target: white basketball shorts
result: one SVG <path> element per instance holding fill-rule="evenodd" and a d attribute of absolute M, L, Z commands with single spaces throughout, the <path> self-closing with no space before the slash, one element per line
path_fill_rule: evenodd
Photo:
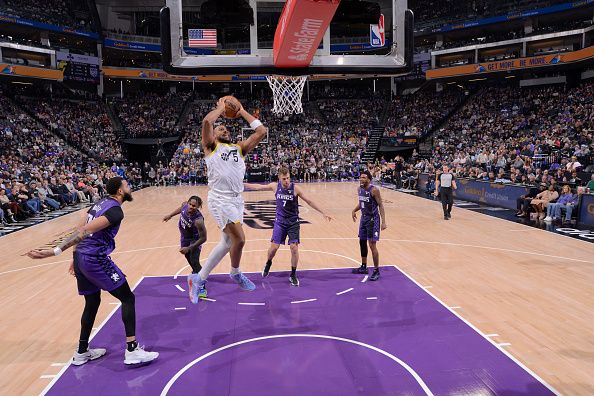
<path fill-rule="evenodd" d="M 209 191 L 208 196 L 208 209 L 220 229 L 224 230 L 228 223 L 243 224 L 244 201 L 242 195 L 232 196 L 224 195 Z"/>

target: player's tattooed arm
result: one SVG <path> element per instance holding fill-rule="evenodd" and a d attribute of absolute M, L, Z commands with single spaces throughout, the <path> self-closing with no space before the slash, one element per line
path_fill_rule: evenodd
<path fill-rule="evenodd" d="M 84 228 L 82 229 L 77 229 L 67 238 L 61 243 L 58 245 L 58 249 L 59 248 L 63 251 L 77 244 L 87 237 L 87 236 L 91 234 L 86 230 Z"/>
<path fill-rule="evenodd" d="M 244 187 L 250 190 L 259 191 L 274 191 L 275 184 L 273 183 L 266 184 L 262 184 L 244 183 Z"/>
<path fill-rule="evenodd" d="M 380 190 L 377 188 L 373 188 L 372 193 L 372 197 L 375 198 L 376 202 L 377 202 L 380 214 L 381 222 L 381 230 L 386 230 L 387 226 L 385 218 L 385 212 L 382 198 L 381 197 Z"/>
<path fill-rule="evenodd" d="M 324 212 L 317 204 L 317 203 L 312 200 L 306 195 L 305 195 L 303 191 L 300 187 L 296 186 L 295 187 L 295 194 L 304 200 L 308 205 L 321 214 L 326 219 L 324 220 L 330 221 L 334 219 L 329 215 Z"/>
<path fill-rule="evenodd" d="M 29 251 L 26 255 L 34 259 L 39 259 L 54 256 L 71 247 L 74 246 L 90 235 L 103 229 L 109 226 L 110 223 L 106 216 L 101 216 L 94 219 L 82 227 L 78 228 L 67 237 L 54 249 L 36 249 Z"/>
<path fill-rule="evenodd" d="M 221 98 L 217 103 L 217 107 L 206 115 L 202 122 L 202 129 L 201 138 L 203 149 L 209 151 L 213 150 L 215 145 L 214 128 L 214 123 L 221 115 L 224 112 L 225 108 L 224 100 Z"/>
<path fill-rule="evenodd" d="M 180 214 L 182 209 L 185 204 L 185 202 L 182 202 L 182 204 L 172 212 L 169 214 L 163 217 L 163 221 L 166 222 L 176 215 Z"/>

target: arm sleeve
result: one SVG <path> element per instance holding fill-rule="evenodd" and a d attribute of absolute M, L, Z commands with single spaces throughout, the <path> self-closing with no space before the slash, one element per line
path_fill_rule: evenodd
<path fill-rule="evenodd" d="M 124 216 L 123 209 L 119 206 L 114 206 L 102 214 L 107 218 L 111 225 L 117 224 L 123 220 Z"/>

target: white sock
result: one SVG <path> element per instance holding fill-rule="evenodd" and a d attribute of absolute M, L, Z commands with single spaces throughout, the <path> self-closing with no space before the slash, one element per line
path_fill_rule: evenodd
<path fill-rule="evenodd" d="M 237 268 L 231 267 L 230 271 L 230 275 L 235 275 L 240 273 L 241 272 L 239 268 Z"/>
<path fill-rule="evenodd" d="M 223 233 L 220 241 L 210 254 L 201 270 L 199 271 L 199 275 L 202 280 L 206 280 L 210 273 L 220 262 L 229 251 L 231 244 L 230 238 L 224 233 Z"/>

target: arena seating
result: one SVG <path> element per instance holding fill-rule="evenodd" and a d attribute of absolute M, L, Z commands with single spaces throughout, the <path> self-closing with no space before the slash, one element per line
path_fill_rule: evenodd
<path fill-rule="evenodd" d="M 42 2 L 31 0 L 3 0 L 0 4 L 0 11 L 10 16 L 23 18 L 60 26 L 64 26 L 84 30 L 94 31 L 96 30 L 89 19 L 75 16 L 74 10 L 84 10 L 88 14 L 85 1 L 63 0 L 46 0 Z"/>
<path fill-rule="evenodd" d="M 389 109 L 389 116 L 386 123 L 384 136 L 389 137 L 397 137 L 410 136 L 423 137 L 448 116 L 464 98 L 464 92 L 459 90 L 449 90 L 438 93 L 427 91 L 419 92 L 413 95 L 401 96 L 396 97 L 390 104 Z"/>
<path fill-rule="evenodd" d="M 37 117 L 44 122 L 46 126 L 61 135 L 70 143 L 99 161 L 115 161 L 120 162 L 124 159 L 121 150 L 121 146 L 114 132 L 109 119 L 101 102 L 95 101 L 74 101 L 59 99 L 50 100 L 37 97 L 22 100 L 23 105 Z"/>
<path fill-rule="evenodd" d="M 112 102 L 125 129 L 130 137 L 165 136 L 174 136 L 180 134 L 176 128 L 183 105 L 191 94 L 187 92 L 179 93 L 170 93 L 164 94 L 148 92 L 140 92 L 136 95 L 129 95 L 125 99 L 115 98 Z"/>
<path fill-rule="evenodd" d="M 264 170 L 267 180 L 273 180 L 280 165 L 289 165 L 296 180 L 354 180 L 368 164 L 362 164 L 361 159 L 371 128 L 384 120 L 385 137 L 404 136 L 431 137 L 435 144 L 431 158 L 423 158 L 413 155 L 404 166 L 401 175 L 406 187 L 414 188 L 420 172 L 432 173 L 443 162 L 452 163 L 458 176 L 501 182 L 529 183 L 532 173 L 538 181 L 583 185 L 590 180 L 577 178 L 571 171 L 583 170 L 592 163 L 594 83 L 586 83 L 572 89 L 556 86 L 521 89 L 512 85 L 482 86 L 462 105 L 464 91 L 448 90 L 438 93 L 425 90 L 387 102 L 377 97 L 355 99 L 329 98 L 326 90 L 319 90 L 320 99 L 312 91 L 313 100 L 306 104 L 306 114 L 280 118 L 270 114 L 271 100 L 242 99 L 243 106 L 251 111 L 258 109 L 260 118 L 270 129 L 269 141 L 257 147 L 248 158 L 248 170 Z M 190 104 L 190 112 L 185 120 L 177 119 L 188 94 L 172 94 L 161 97 L 146 92 L 114 101 L 127 128 L 138 136 L 155 133 L 165 136 L 174 132 L 183 136 L 169 162 L 139 165 L 127 163 L 101 102 L 31 97 L 1 97 L 2 110 L 0 124 L 3 153 L 1 158 L 2 184 L 11 200 L 20 204 L 19 209 L 9 202 L 4 203 L 4 218 L 12 220 L 8 211 L 11 205 L 19 213 L 9 212 L 16 220 L 31 216 L 34 211 L 54 210 L 45 197 L 39 205 L 27 202 L 35 198 L 15 198 L 11 191 L 34 180 L 40 187 L 46 179 L 60 207 L 91 201 L 101 195 L 103 178 L 116 174 L 124 175 L 136 186 L 155 184 L 205 183 L 206 169 L 199 139 L 202 118 L 213 108 L 215 100 L 198 100 Z M 236 141 L 245 123 L 238 120 L 224 120 Z M 390 172 L 386 161 L 378 161 L 372 169 L 376 178 Z M 165 118 L 149 109 L 156 103 L 167 109 Z M 71 177 L 71 192 L 64 190 L 60 180 Z M 356 97 L 356 93 L 343 88 L 344 97 Z M 437 131 L 431 132 L 446 119 L 446 123 Z M 200 96 L 213 96 L 203 91 Z"/>

